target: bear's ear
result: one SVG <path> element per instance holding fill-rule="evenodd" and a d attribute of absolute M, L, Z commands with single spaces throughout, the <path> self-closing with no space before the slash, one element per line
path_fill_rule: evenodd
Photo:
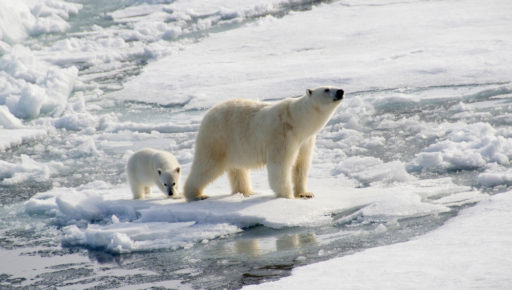
<path fill-rule="evenodd" d="M 306 92 L 308 97 L 309 95 L 309 98 L 312 94 L 314 92 L 310 89 L 307 89 Z"/>
<path fill-rule="evenodd" d="M 175 171 L 179 174 L 181 170 L 179 166 L 178 169 L 177 167 Z"/>
<path fill-rule="evenodd" d="M 161 173 L 162 175 L 162 170 L 159 168 L 158 167 L 157 171 L 160 177 Z"/>

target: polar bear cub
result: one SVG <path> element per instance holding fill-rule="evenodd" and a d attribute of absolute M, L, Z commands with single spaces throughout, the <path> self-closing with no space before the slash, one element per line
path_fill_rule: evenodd
<path fill-rule="evenodd" d="M 146 148 L 134 153 L 129 159 L 127 165 L 127 171 L 128 181 L 132 191 L 134 199 L 143 199 L 146 195 L 151 194 L 151 186 L 157 185 L 163 193 L 170 197 L 175 198 L 179 198 L 180 165 L 176 159 L 171 153 L 164 151 Z"/>
<path fill-rule="evenodd" d="M 266 165 L 270 186 L 279 198 L 310 198 L 314 195 L 306 189 L 306 181 L 314 148 L 316 133 L 324 127 L 343 98 L 344 90 L 331 87 L 321 87 L 313 90 L 308 89 L 303 97 L 287 99 L 274 103 L 268 103 L 250 100 L 238 99 L 223 102 L 211 108 L 202 119 L 196 141 L 194 158 L 190 174 L 184 186 L 184 193 L 187 201 L 197 200 L 207 198 L 203 193 L 203 189 L 210 183 L 226 171 L 231 185 L 232 193 L 241 193 L 247 196 L 252 192 L 249 170 Z"/>

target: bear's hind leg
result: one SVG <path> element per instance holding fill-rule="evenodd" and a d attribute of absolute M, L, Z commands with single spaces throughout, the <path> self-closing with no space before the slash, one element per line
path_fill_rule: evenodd
<path fill-rule="evenodd" d="M 231 186 L 232 192 L 232 194 L 241 193 L 246 197 L 250 196 L 252 192 L 250 177 L 250 172 L 249 170 L 241 169 L 232 169 L 228 171 L 228 175 Z"/>

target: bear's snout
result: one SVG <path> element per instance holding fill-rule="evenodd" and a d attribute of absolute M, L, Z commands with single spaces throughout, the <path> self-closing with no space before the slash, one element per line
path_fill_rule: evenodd
<path fill-rule="evenodd" d="M 340 89 L 336 91 L 335 100 L 336 101 L 342 100 L 344 95 L 344 91 L 341 89 Z"/>

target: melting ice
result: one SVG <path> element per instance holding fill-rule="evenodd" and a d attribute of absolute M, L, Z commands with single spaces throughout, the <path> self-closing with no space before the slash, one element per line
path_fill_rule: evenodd
<path fill-rule="evenodd" d="M 490 288 L 511 282 L 502 274 L 512 266 L 506 258 L 494 264 L 487 257 L 508 257 L 509 219 L 502 205 L 510 202 L 512 144 L 511 21 L 511 2 L 503 0 L 483 4 L 474 0 L 454 1 L 302 1 L 261 0 L 249 3 L 242 1 L 99 1 L 1 1 L 0 7 L 0 254 L 17 263 L 0 263 L 0 285 L 7 287 L 111 287 L 237 288 L 293 275 L 273 286 L 314 285 L 305 272 L 324 273 L 327 268 L 347 273 L 343 283 L 365 288 L 380 287 L 379 280 L 398 287 L 415 288 L 405 277 L 392 280 L 377 268 L 390 269 L 404 261 L 399 258 L 407 253 L 409 269 L 435 274 L 438 254 L 453 262 L 438 278 L 453 286 L 458 276 L 476 276 L 474 285 Z M 146 146 L 171 151 L 183 166 L 184 178 L 189 172 L 197 129 L 206 110 L 220 101 L 240 97 L 272 101 L 302 95 L 305 89 L 327 84 L 343 87 L 348 94 L 332 119 L 318 135 L 308 186 L 316 197 L 310 200 L 277 200 L 269 189 L 265 170 L 252 172 L 255 196 L 230 195 L 227 179 L 221 178 L 206 189 L 212 199 L 193 203 L 166 199 L 156 189 L 150 200 L 132 200 L 123 167 L 131 153 Z M 479 271 L 464 272 L 463 262 L 481 261 L 489 275 L 479 276 Z M 479 247 L 465 242 L 480 237 L 481 244 L 493 244 L 481 256 Z M 431 286 L 432 276 L 422 275 L 418 283 Z M 369 266 L 374 256 L 380 263 Z M 367 279 L 369 270 L 376 280 Z"/>

